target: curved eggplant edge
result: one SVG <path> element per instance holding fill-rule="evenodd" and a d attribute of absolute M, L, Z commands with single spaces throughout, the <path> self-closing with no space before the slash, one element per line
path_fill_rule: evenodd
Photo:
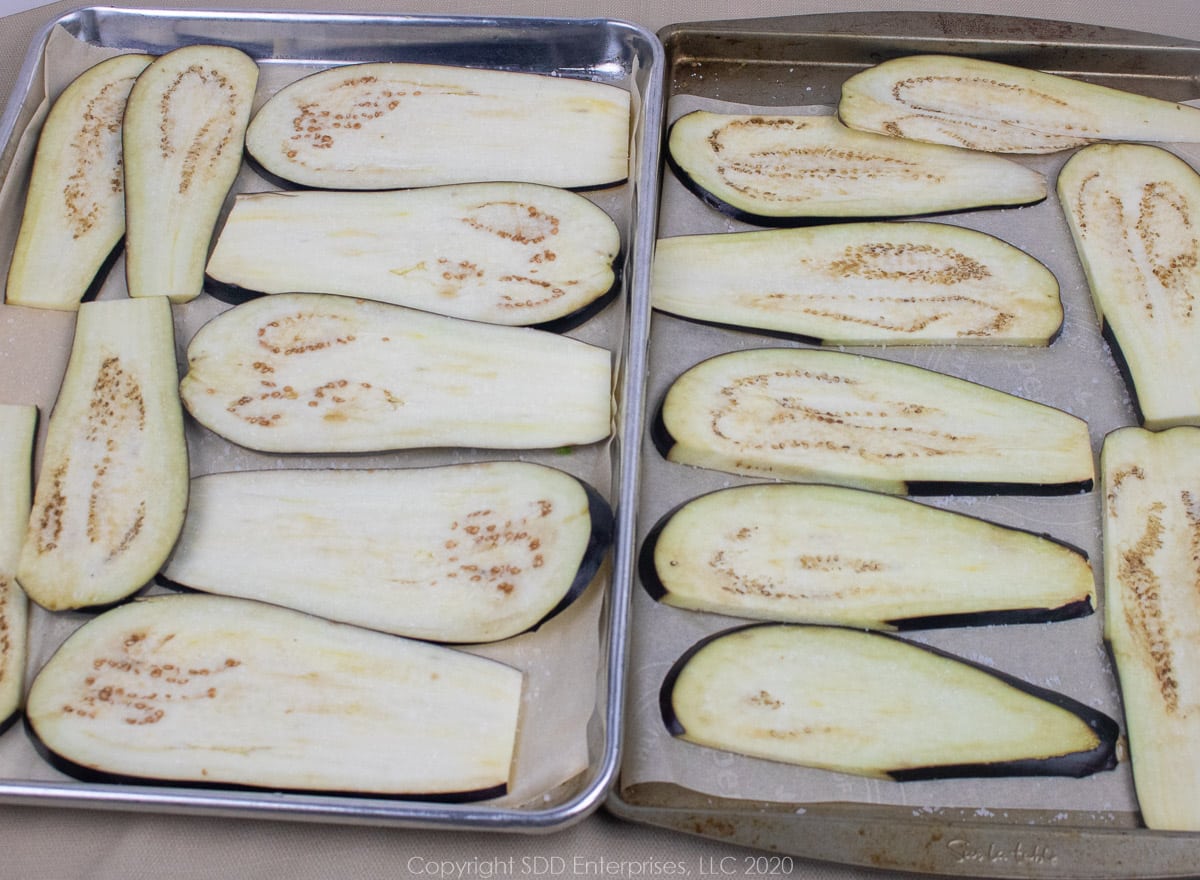
<path fill-rule="evenodd" d="M 1145 418 L 1129 364 L 1120 343 L 1109 321 L 1101 319 L 1101 337 L 1108 346 L 1118 373 L 1121 378 L 1129 396 L 1136 423 L 1144 426 Z"/>
<path fill-rule="evenodd" d="M 889 619 L 881 622 L 888 627 L 901 631 L 972 626 L 1048 623 L 1075 619 L 1091 615 L 1096 610 L 1092 598 L 1088 596 L 1056 607 L 1040 607 L 996 609 Z M 743 486 L 728 486 L 706 492 L 683 501 L 662 515 L 647 532 L 637 557 L 637 573 L 645 591 L 655 602 L 662 602 L 671 592 L 661 578 L 654 558 L 659 537 L 674 516 L 692 503 L 704 498 L 755 486 L 811 485 L 881 495 L 871 490 L 826 483 L 801 484 L 797 483 L 762 483 Z M 1014 533 L 1022 534 L 1047 541 L 1077 555 L 1086 563 L 1090 560 L 1086 549 L 1048 533 L 996 522 L 974 514 L 954 510 L 953 514 Z M 727 610 L 726 615 L 733 617 L 749 617 Z M 923 503 L 912 499 L 915 504 Z"/>
<path fill-rule="evenodd" d="M 650 598 L 656 602 L 661 602 L 670 593 L 658 572 L 655 559 L 657 544 L 662 532 L 675 514 L 688 505 L 691 501 L 685 501 L 664 514 L 656 521 L 645 536 L 637 557 L 637 572 L 639 580 Z"/>
<path fill-rule="evenodd" d="M 333 183 L 322 185 L 301 182 L 287 177 L 263 163 L 247 146 L 244 153 L 243 161 L 251 171 L 263 180 L 266 185 L 275 189 L 287 191 L 342 191 L 373 192 L 418 189 L 428 186 L 451 185 L 469 183 L 486 182 L 482 180 L 449 181 L 444 184 L 398 185 L 383 185 L 367 187 L 349 187 L 344 183 Z M 579 193 L 611 190 L 628 184 L 631 178 L 628 172 L 623 178 L 574 187 L 560 186 L 556 187 L 567 191 Z M 516 182 L 543 183 L 540 181 L 512 181 Z M 557 186 L 554 184 L 541 184 L 549 186 Z M 496 182 L 488 178 L 487 182 Z"/>
<path fill-rule="evenodd" d="M 961 480 L 935 481 L 928 480 L 912 481 L 896 480 L 897 486 L 902 487 L 899 493 L 914 496 L 974 495 L 989 496 L 1023 495 L 1037 497 L 1052 497 L 1090 493 L 1094 487 L 1094 478 L 1060 483 L 1035 483 L 982 481 L 978 482 Z M 654 448 L 666 460 L 677 442 L 667 427 L 664 416 L 666 398 L 675 383 L 683 374 L 707 361 L 737 353 L 730 351 L 710 356 L 680 372 L 662 395 L 649 422 L 648 435 Z M 974 381 L 951 376 L 960 381 L 986 388 Z M 809 350 L 839 353 L 835 348 Z M 872 355 L 853 355 L 857 357 L 880 359 Z M 787 480 L 786 482 L 808 482 L 800 480 Z"/>
<path fill-rule="evenodd" d="M 345 797 L 369 797 L 397 801 L 420 801 L 444 804 L 468 803 L 496 798 L 508 793 L 507 783 L 484 789 L 456 792 L 386 792 L 322 789 L 288 788 L 264 784 L 258 785 L 207 780 L 157 778 L 116 773 L 77 763 L 55 751 L 42 740 L 33 723 L 27 716 L 24 720 L 25 730 L 34 749 L 45 762 L 55 769 L 82 782 L 128 786 L 158 786 L 182 789 L 200 789 L 251 792 L 286 792 L 299 795 Z"/>
<path fill-rule="evenodd" d="M 619 298 L 623 285 L 625 251 L 623 246 L 615 256 L 612 265 L 614 278 L 609 288 L 573 311 L 544 321 L 527 324 L 506 325 L 496 324 L 496 326 L 520 326 L 560 334 L 576 329 L 598 315 Z M 218 301 L 234 306 L 240 305 L 272 294 L 220 280 L 205 272 L 203 290 Z M 423 311 L 448 317 L 491 323 L 478 318 L 457 316 L 377 298 L 364 293 L 362 299 Z M 304 293 L 323 294 L 323 291 L 288 291 L 292 293 Z"/>
<path fill-rule="evenodd" d="M 1112 770 L 1119 764 L 1116 748 L 1121 733 L 1118 721 L 1102 711 L 1087 705 L 1063 693 L 1039 686 L 1013 675 L 929 645 L 907 642 L 914 646 L 981 671 L 1020 691 L 1056 706 L 1074 715 L 1097 735 L 1097 746 L 1090 751 L 985 764 L 947 765 L 943 767 L 917 768 L 889 771 L 887 776 L 897 781 L 915 781 L 923 779 L 971 776 L 995 777 L 1033 775 L 1055 775 L 1079 778 L 1098 772 Z"/>
<path fill-rule="evenodd" d="M 583 595 L 594 579 L 615 538 L 615 517 L 611 506 L 596 488 L 579 478 L 575 478 L 583 488 L 587 497 L 591 529 L 588 541 L 572 582 L 567 591 L 557 604 L 540 619 L 523 632 L 535 632 L 564 611 Z M 510 638 L 523 633 L 514 633 Z"/>
<path fill-rule="evenodd" d="M 696 326 L 728 331 L 732 333 L 757 336 L 770 340 L 778 340 L 805 345 L 829 348 L 844 346 L 872 347 L 882 349 L 902 347 L 952 346 L 964 343 L 958 339 L 942 341 L 915 339 L 893 339 L 838 341 L 830 341 L 824 338 L 798 332 L 753 326 L 749 324 L 697 318 L 677 313 L 654 305 L 655 312 Z M 1064 329 L 1064 319 L 1060 318 L 1059 322 L 1053 332 L 1046 337 L 1045 341 L 1034 344 L 1010 343 L 1011 347 L 1037 349 L 1050 347 L 1060 338 Z M 987 345 L 1003 345 L 1007 343 L 991 341 Z"/>
<path fill-rule="evenodd" d="M 377 631 L 398 637 L 440 645 L 455 646 L 496 643 L 538 630 L 569 607 L 586 592 L 599 570 L 615 539 L 615 516 L 610 504 L 598 490 L 588 482 L 566 472 L 560 471 L 576 481 L 584 490 L 588 504 L 588 513 L 591 526 L 588 542 L 579 561 L 573 580 L 557 603 L 539 619 L 521 631 L 484 642 L 429 639 L 382 630 Z M 156 585 L 178 593 L 207 594 L 209 590 L 169 578 L 160 570 L 151 582 Z M 427 469 L 450 468 L 456 465 L 431 465 Z M 346 625 L 373 628 L 363 624 L 335 621 Z M 537 465 L 554 470 L 549 465 Z M 94 609 L 102 612 L 106 607 Z M 302 612 L 319 616 L 313 612 Z"/>
<path fill-rule="evenodd" d="M 885 778 L 898 782 L 970 777 L 994 777 L 1058 775 L 1079 778 L 1115 768 L 1118 762 L 1116 748 L 1120 735 L 1120 724 L 1110 716 L 1059 692 L 1038 686 L 1010 674 L 935 647 L 915 642 L 884 632 L 872 632 L 874 636 L 896 640 L 939 657 L 976 669 L 1033 697 L 1044 700 L 1074 715 L 1097 735 L 1097 746 L 1089 751 L 1038 758 L 1019 759 L 994 763 L 935 765 L 884 771 Z M 659 708 L 665 728 L 674 737 L 686 735 L 686 729 L 675 714 L 672 700 L 675 684 L 689 661 L 703 648 L 721 638 L 754 628 L 772 627 L 844 629 L 859 632 L 864 631 L 851 627 L 761 622 L 737 626 L 714 633 L 696 642 L 675 661 L 664 678 L 659 693 Z"/>
<path fill-rule="evenodd" d="M 1033 206 L 1046 200 L 1048 194 L 1037 200 L 1016 204 L 983 205 L 917 212 L 901 211 L 889 213 L 864 214 L 856 213 L 830 213 L 809 215 L 799 214 L 766 215 L 740 208 L 720 198 L 697 181 L 678 161 L 669 149 L 664 149 L 665 163 L 675 177 L 685 189 L 707 206 L 732 220 L 767 228 L 797 228 L 851 220 L 862 221 L 885 221 L 909 218 L 929 218 L 956 215 L 968 210 L 999 210 Z M 670 126 L 664 136 L 664 143 L 669 143 Z"/>
<path fill-rule="evenodd" d="M 724 637 L 743 631 L 762 627 L 781 625 L 769 623 L 757 622 L 736 626 L 713 633 L 692 644 L 671 666 L 665 676 L 659 690 L 659 710 L 664 725 L 672 737 L 679 737 L 685 735 L 687 731 L 675 712 L 673 704 L 673 693 L 679 677 L 693 657 L 710 644 Z"/>

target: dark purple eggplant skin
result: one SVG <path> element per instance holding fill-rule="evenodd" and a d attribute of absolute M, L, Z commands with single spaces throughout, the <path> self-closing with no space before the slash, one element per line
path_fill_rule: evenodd
<path fill-rule="evenodd" d="M 578 310 L 549 321 L 528 325 L 531 328 L 560 334 L 574 330 L 602 312 L 618 298 L 622 290 L 622 281 L 625 265 L 625 252 L 623 248 L 614 260 L 614 281 L 609 290 Z M 217 280 L 206 274 L 204 281 L 204 291 L 217 300 L 235 306 L 269 294 Z"/>
<path fill-rule="evenodd" d="M 124 237 L 122 237 L 101 263 L 96 274 L 81 298 L 81 302 L 89 302 L 95 300 L 117 261 L 124 251 Z"/>
<path fill-rule="evenodd" d="M 1134 419 L 1138 425 L 1144 424 L 1144 416 L 1129 366 L 1119 342 L 1109 323 L 1103 322 L 1101 329 L 1102 338 L 1108 346 L 1115 365 L 1129 396 L 1134 413 Z"/>
<path fill-rule="evenodd" d="M 530 631 L 536 631 L 562 612 L 584 593 L 595 577 L 602 562 L 613 545 L 615 533 L 615 520 L 612 508 L 603 496 L 590 484 L 580 481 L 584 488 L 589 502 L 589 515 L 592 526 L 590 538 L 572 584 L 560 602 L 532 627 Z"/>
<path fill-rule="evenodd" d="M 559 602 L 538 621 L 524 632 L 536 632 L 575 602 L 589 587 L 613 544 L 615 533 L 615 518 L 611 505 L 595 487 L 583 480 L 578 480 L 587 497 L 591 530 L 590 536 L 572 583 Z M 191 593 L 201 593 L 205 590 L 167 578 L 160 570 L 154 581 L 158 586 L 178 592 Z"/>
<path fill-rule="evenodd" d="M 0 735 L 2 735 L 15 725 L 19 721 L 23 718 L 23 710 L 17 709 L 6 718 L 0 721 Z"/>
<path fill-rule="evenodd" d="M 851 221 L 888 221 L 916 217 L 927 217 L 952 216 L 963 213 L 964 209 L 953 209 L 905 214 L 846 216 L 839 215 L 819 216 L 777 216 L 756 214 L 736 207 L 719 198 L 700 184 L 680 165 L 668 149 L 664 149 L 665 163 L 675 177 L 685 189 L 710 208 L 732 220 L 766 228 L 793 228 Z M 1001 210 L 1018 206 L 980 206 L 969 210 Z M 670 131 L 669 127 L 664 144 L 669 143 Z M 1030 203 L 1021 207 L 1038 204 L 1042 201 Z"/>
<path fill-rule="evenodd" d="M 1073 713 L 1098 735 L 1099 744 L 1090 751 L 1046 758 L 1036 758 L 990 763 L 968 763 L 898 769 L 887 773 L 888 778 L 898 782 L 958 778 L 995 778 L 1019 776 L 1065 776 L 1081 778 L 1095 773 L 1114 769 L 1118 763 L 1116 747 L 1120 734 L 1120 726 L 1112 717 L 1061 693 L 1043 688 L 1011 675 L 931 646 L 909 642 L 912 646 L 983 671 L 1016 688 Z M 659 692 L 659 707 L 664 726 L 673 737 L 684 735 L 686 729 L 675 714 L 672 699 L 675 683 L 689 660 L 709 643 L 736 632 L 766 626 L 811 626 L 773 623 L 752 623 L 714 633 L 697 642 L 678 659 L 665 676 Z M 876 633 L 880 637 L 907 641 L 886 633 Z"/>
<path fill-rule="evenodd" d="M 265 182 L 271 189 L 296 191 L 309 190 L 336 190 L 336 187 L 326 187 L 302 184 L 281 176 L 263 167 L 261 163 L 247 151 L 243 159 L 244 164 Z M 567 191 L 583 193 L 600 192 L 614 190 L 629 183 L 629 175 L 621 179 L 594 185 L 574 187 L 561 187 Z M 358 191 L 378 191 L 387 187 L 382 187 L 375 190 L 355 190 Z M 458 181 L 462 183 L 481 181 L 465 181 Z M 271 53 L 268 51 L 264 54 L 269 57 Z"/>
<path fill-rule="evenodd" d="M 663 530 L 676 512 L 684 507 L 687 501 L 667 512 L 651 527 L 643 541 L 637 560 L 637 571 L 641 584 L 652 600 L 659 602 L 669 593 L 659 575 L 654 557 L 658 540 Z"/>
<path fill-rule="evenodd" d="M 60 772 L 85 783 L 178 789 L 242 792 L 280 792 L 280 788 L 231 783 L 207 782 L 139 777 L 107 772 L 73 762 L 50 749 L 40 738 L 26 719 L 25 730 L 37 754 L 49 765 Z M 367 797 L 395 801 L 418 801 L 442 804 L 468 803 L 492 799 L 507 794 L 507 785 L 500 785 L 492 788 L 458 792 L 416 793 L 391 793 L 297 789 L 285 789 L 289 794 L 358 798 Z"/>
<path fill-rule="evenodd" d="M 1053 608 L 1040 607 L 996 610 L 894 618 L 884 622 L 900 631 L 979 626 L 1028 624 L 1064 621 L 1087 616 L 1096 611 L 1089 598 Z M 651 528 L 643 541 L 637 560 L 637 570 L 641 584 L 649 596 L 660 603 L 669 592 L 663 583 L 654 560 L 657 542 L 662 532 L 673 516 L 690 502 L 684 501 L 663 515 Z M 1088 560 L 1089 555 L 1084 549 L 1046 533 L 1006 526 L 1004 527 L 1050 541 Z M 726 487 L 706 494 L 716 495 L 730 490 Z M 986 521 L 968 514 L 962 514 L 978 521 Z"/>
<path fill-rule="evenodd" d="M 623 266 L 623 255 L 619 255 L 615 263 L 616 275 L 614 282 L 607 292 L 576 311 L 553 320 L 524 326 L 554 333 L 565 333 L 579 327 L 603 311 L 617 299 L 622 289 L 620 277 Z M 235 306 L 268 295 L 262 292 L 219 281 L 206 275 L 203 289 L 216 300 Z"/>
<path fill-rule="evenodd" d="M 905 484 L 905 495 L 924 497 L 955 495 L 1054 497 L 1088 493 L 1093 490 L 1094 481 L 1090 479 L 1065 483 L 1038 484 L 1018 483 L 956 481 L 910 481 Z M 663 415 L 664 398 L 657 407 L 648 430 L 650 439 L 657 452 L 666 460 L 676 442 L 667 427 Z"/>

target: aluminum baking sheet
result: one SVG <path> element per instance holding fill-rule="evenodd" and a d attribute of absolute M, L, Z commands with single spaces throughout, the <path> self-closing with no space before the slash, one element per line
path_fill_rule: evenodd
<path fill-rule="evenodd" d="M 609 808 L 626 818 L 785 853 L 867 866 L 966 876 L 1076 877 L 1191 876 L 1200 864 L 1200 835 L 1151 832 L 1139 826 L 1127 757 L 1114 770 L 1083 779 L 1037 778 L 894 783 L 765 762 L 676 741 L 663 729 L 657 695 L 665 671 L 696 640 L 745 621 L 659 606 L 637 586 L 633 595 L 625 760 Z M 832 113 L 845 78 L 890 56 L 932 52 L 986 57 L 1184 102 L 1199 98 L 1200 46 L 1164 37 L 1059 22 L 945 13 L 859 13 L 672 25 L 659 32 L 667 53 L 666 125 L 691 109 Z M 1108 430 L 1135 422 L 1132 404 L 1099 327 L 1060 207 L 1053 195 L 1038 206 L 941 215 L 936 220 L 982 229 L 1026 250 L 1053 270 L 1060 283 L 1066 316 L 1062 335 L 1043 349 L 954 346 L 856 348 L 852 351 L 933 368 L 1059 407 L 1088 420 L 1095 451 Z M 1057 690 L 1121 719 L 1120 698 L 1099 615 L 1053 624 L 932 630 L 905 635 Z M 1098 499 L 1094 493 L 1057 498 L 953 496 L 923 501 L 1055 536 L 1086 550 L 1095 564 L 1101 557 Z M 802 344 L 742 331 L 704 326 L 656 313 L 652 316 L 647 402 L 652 412 L 675 375 L 706 357 L 734 349 Z M 755 480 L 666 463 L 645 437 L 638 541 L 661 517 L 689 497 Z M 754 229 L 711 210 L 666 172 L 662 173 L 659 236 Z M 1052 184 L 1067 154 L 1018 159 L 1042 172 Z M 1171 149 L 1198 165 L 1200 146 L 1174 144 Z"/>
<path fill-rule="evenodd" d="M 255 106 L 286 83 L 320 68 L 356 62 L 405 60 L 588 78 L 626 88 L 633 96 L 631 167 L 627 183 L 587 194 L 616 220 L 622 235 L 619 297 L 570 335 L 610 349 L 614 365 L 614 430 L 610 441 L 585 448 L 517 453 L 476 450 L 417 450 L 353 457 L 271 456 L 238 449 L 190 423 L 187 430 L 193 473 L 273 467 L 404 467 L 510 457 L 541 461 L 572 473 L 598 487 L 617 511 L 616 542 L 607 566 L 581 600 L 537 632 L 472 650 L 511 663 L 526 672 L 526 690 L 512 789 L 497 801 L 448 805 L 365 797 L 286 794 L 189 787 L 82 783 L 60 774 L 38 757 L 20 724 L 0 735 L 0 802 L 412 826 L 528 831 L 556 830 L 598 808 L 615 775 L 620 743 L 635 493 L 648 307 L 646 291 L 657 204 L 658 147 L 661 133 L 663 53 L 655 35 L 615 20 L 399 16 L 134 10 L 100 7 L 73 12 L 49 24 L 33 44 L 0 124 L 0 252 L 6 268 L 19 221 L 34 146 L 48 103 L 74 75 L 109 54 L 133 51 L 158 54 L 189 43 L 222 43 L 242 48 L 258 61 L 262 72 Z M 37 403 L 46 419 L 63 373 L 73 326 L 73 315 L 0 305 L 0 401 Z M 33 610 L 29 670 L 33 672 L 87 615 Z M 179 354 L 198 325 L 227 306 L 206 295 L 175 310 Z M 274 189 L 246 163 L 234 191 Z M 125 295 L 122 266 L 117 263 L 98 295 L 102 298 Z"/>

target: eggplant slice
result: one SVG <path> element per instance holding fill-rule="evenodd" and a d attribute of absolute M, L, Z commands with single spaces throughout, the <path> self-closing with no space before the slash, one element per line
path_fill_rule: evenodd
<path fill-rule="evenodd" d="M 605 211 L 578 194 L 534 184 L 486 183 L 391 192 L 277 192 L 238 195 L 206 267 L 209 279 L 221 285 L 262 293 L 305 292 L 360 296 L 462 318 L 512 325 L 542 325 L 582 313 L 615 288 L 614 262 L 621 248 L 619 230 Z"/>
<path fill-rule="evenodd" d="M 1120 428 L 1107 436 L 1100 456 L 1105 500 L 1103 526 L 1106 611 L 1106 634 L 1116 665 L 1125 712 L 1134 783 L 1144 824 L 1153 829 L 1200 832 L 1200 628 L 1200 563 L 1196 551 L 1200 522 L 1200 428 L 1185 426 L 1156 433 L 1135 427 Z"/>
<path fill-rule="evenodd" d="M 759 624 L 722 633 L 701 642 L 681 658 L 666 678 L 660 695 L 663 719 L 672 734 L 691 743 L 770 760 L 896 781 L 942 778 L 1045 775 L 1084 776 L 1114 767 L 1118 726 L 1113 719 L 1074 700 L 921 645 L 912 644 L 894 636 L 837 627 Z"/>
<path fill-rule="evenodd" d="M 202 292 L 205 264 L 217 219 L 241 166 L 245 133 L 258 80 L 258 65 L 242 51 L 226 46 L 194 45 L 174 50 L 156 59 L 139 77 L 130 94 L 123 129 L 126 181 L 126 279 L 132 297 L 166 296 L 176 303 L 192 300 Z"/>
<path fill-rule="evenodd" d="M 1095 603 L 1094 575 L 1084 554 L 1053 539 L 888 495 L 833 486 L 770 484 L 727 488 L 691 500 L 659 522 L 643 546 L 640 569 L 643 583 L 655 598 L 670 606 L 760 620 L 848 625 L 876 629 L 901 629 L 1055 621 L 1091 614 Z"/>
<path fill-rule="evenodd" d="M 1010 160 L 951 147 L 908 142 L 847 128 L 834 117 L 811 115 L 740 115 L 693 111 L 673 123 L 668 134 L 668 158 L 677 176 L 688 188 L 713 207 L 736 218 L 760 225 L 799 225 L 815 218 L 866 218 L 912 216 L 982 207 L 1029 204 L 1043 200 L 1048 192 L 1043 175 Z"/>
<path fill-rule="evenodd" d="M 17 242 L 8 275 L 6 302 L 16 305 L 74 311 L 95 286 L 125 233 L 122 121 L 130 88 L 154 57 L 146 54 L 124 54 L 102 61 L 81 74 L 56 99 L 44 123 L 39 139 Z"/>
<path fill-rule="evenodd" d="M 332 189 L 390 189 L 485 181 L 524 181 L 576 189 L 613 185 L 628 178 L 631 100 L 628 91 L 606 83 L 530 73 L 396 62 L 380 62 L 336 67 L 307 76 L 280 90 L 258 111 L 247 132 L 246 150 L 270 174 L 303 186 Z"/>
<path fill-rule="evenodd" d="M 849 78 L 843 85 L 838 110 L 839 118 L 851 128 L 919 141 L 999 153 L 1034 154 L 1058 152 L 1101 140 L 1200 142 L 1200 109 L 1039 71 L 968 57 L 933 55 L 915 55 L 888 60 Z"/>
<path fill-rule="evenodd" d="M 900 494 L 941 494 L 949 492 L 1019 492 L 1061 494 L 1090 490 L 1095 471 L 1087 423 L 1063 411 L 961 379 L 898 362 L 826 350 L 768 348 L 743 350 L 713 357 L 684 372 L 668 389 L 654 430 L 656 446 L 671 461 L 730 473 L 803 482 L 827 482 Z"/>
<path fill-rule="evenodd" d="M 592 443 L 607 438 L 611 429 L 611 358 L 608 350 L 546 331 L 484 324 L 426 313 L 394 305 L 321 294 L 282 294 L 249 301 L 217 316 L 198 331 L 187 348 L 188 370 L 180 385 L 184 405 L 201 424 L 240 446 L 272 452 L 359 452 L 422 447 L 545 448 Z"/>
<path fill-rule="evenodd" d="M 599 494 L 566 472 L 532 463 L 500 461 L 403 470 L 273 470 L 212 474 L 192 479 L 188 514 L 178 543 L 162 574 L 176 584 L 213 593 L 262 600 L 342 622 L 430 641 L 466 643 L 497 641 L 534 628 L 577 598 L 590 585 L 612 541 L 612 515 Z"/>
<path fill-rule="evenodd" d="M 25 715 L 31 730 L 52 761 L 66 771 L 89 779 L 464 800 L 503 795 L 510 777 L 523 685 L 523 673 L 500 663 L 447 648 L 359 629 L 257 602 L 196 594 L 160 596 L 128 603 L 97 616 L 71 635 L 33 679 Z"/>
<path fill-rule="evenodd" d="M 967 343 L 1045 346 L 1055 337 L 1064 319 L 1058 284 L 1051 271 L 1022 251 L 994 237 L 962 227 L 925 222 L 835 224 L 808 228 L 681 236 L 658 241 L 652 275 L 652 305 L 659 310 L 690 319 L 797 336 L 830 345 Z"/>
<path fill-rule="evenodd" d="M 1200 314 L 1196 306 L 1200 285 L 1200 176 L 1184 161 L 1160 147 L 1132 144 L 1099 144 L 1082 149 L 1064 165 L 1056 186 L 1091 290 L 1096 310 L 1133 392 L 1144 426 L 1150 430 L 1200 422 Z"/>
<path fill-rule="evenodd" d="M 16 578 L 17 565 L 31 506 L 33 455 L 38 412 L 36 406 L 17 404 L 0 405 L 0 509 L 0 731 L 16 717 L 23 702 L 28 635 L 27 631 L 28 599 Z"/>
<path fill-rule="evenodd" d="M 31 514 L 20 557 L 18 579 L 32 600 L 52 611 L 105 605 L 126 598 L 149 582 L 167 557 L 179 533 L 187 504 L 189 465 L 177 381 L 173 323 L 170 302 L 159 298 L 100 300 L 81 305 L 67 371 L 50 419 Z"/>

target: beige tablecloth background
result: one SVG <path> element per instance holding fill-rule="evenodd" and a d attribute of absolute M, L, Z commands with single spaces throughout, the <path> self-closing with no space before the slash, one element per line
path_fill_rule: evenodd
<path fill-rule="evenodd" d="M 745 851 L 721 843 L 623 823 L 602 812 L 559 832 L 537 836 L 422 831 L 41 808 L 0 807 L 0 880 L 36 880 L 54 878 L 190 880 L 194 878 L 424 878 L 443 880 L 460 877 L 487 880 L 489 868 L 514 866 L 513 876 L 557 878 L 570 875 L 577 864 L 584 875 L 615 878 L 663 876 L 669 868 L 679 876 L 748 876 Z M 654 31 L 672 22 L 811 13 L 877 10 L 945 10 L 1031 16 L 1129 28 L 1200 40 L 1200 9 L 1194 0 L 793 0 L 516 0 L 234 0 L 207 0 L 201 3 L 112 0 L 113 5 L 134 7 L 321 10 L 351 12 L 609 17 L 630 21 Z M 66 0 L 0 18 L 0 96 L 8 96 L 31 40 L 45 23 L 87 2 Z M 885 880 L 907 876 L 797 860 L 788 876 L 826 880 L 873 877 Z M 12 3 L 0 2 L 0 14 L 13 8 Z M 24 7 L 37 0 L 16 0 Z"/>

